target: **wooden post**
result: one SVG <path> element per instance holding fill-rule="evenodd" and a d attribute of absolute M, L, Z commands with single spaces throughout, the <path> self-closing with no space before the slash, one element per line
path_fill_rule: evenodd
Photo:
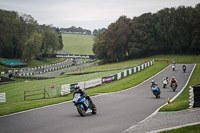
<path fill-rule="evenodd" d="M 24 102 L 26 99 L 26 91 L 24 91 Z"/>
<path fill-rule="evenodd" d="M 44 100 L 45 98 L 45 86 L 44 88 Z"/>

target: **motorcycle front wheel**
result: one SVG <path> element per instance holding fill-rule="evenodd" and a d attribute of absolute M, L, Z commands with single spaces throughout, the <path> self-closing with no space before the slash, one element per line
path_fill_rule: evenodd
<path fill-rule="evenodd" d="M 77 106 L 77 110 L 78 112 L 81 116 L 85 116 L 86 111 L 85 110 L 83 106 L 80 105 L 82 104 L 78 104 Z"/>

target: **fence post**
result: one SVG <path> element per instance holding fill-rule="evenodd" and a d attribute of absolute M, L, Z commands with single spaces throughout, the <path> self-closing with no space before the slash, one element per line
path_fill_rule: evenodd
<path fill-rule="evenodd" d="M 44 100 L 45 98 L 45 94 L 46 90 L 44 86 L 44 88 Z"/>
<path fill-rule="evenodd" d="M 24 91 L 24 102 L 26 99 L 26 91 Z"/>

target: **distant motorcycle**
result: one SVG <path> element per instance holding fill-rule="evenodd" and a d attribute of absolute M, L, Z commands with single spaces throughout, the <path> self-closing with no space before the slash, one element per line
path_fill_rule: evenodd
<path fill-rule="evenodd" d="M 172 64 L 172 68 L 174 72 L 175 70 L 175 64 Z"/>
<path fill-rule="evenodd" d="M 74 104 L 77 108 L 78 113 L 82 116 L 85 116 L 87 111 L 90 109 L 91 111 L 92 109 L 92 114 L 96 114 L 96 112 L 97 110 L 95 105 L 93 104 L 92 106 L 91 103 L 90 104 L 89 100 L 82 96 L 81 95 L 80 93 L 76 93 L 75 95 L 74 93 L 73 102 Z"/>
<path fill-rule="evenodd" d="M 173 91 L 174 93 L 177 88 L 177 85 L 174 81 L 174 83 L 172 83 L 171 87 Z"/>
<path fill-rule="evenodd" d="M 166 87 L 168 83 L 167 79 L 164 79 L 163 82 L 163 88 L 165 88 Z"/>
<path fill-rule="evenodd" d="M 182 68 L 184 73 L 185 73 L 186 69 L 186 68 L 185 64 Z"/>
<path fill-rule="evenodd" d="M 152 89 L 153 94 L 157 97 L 155 98 L 160 98 L 160 94 L 161 92 L 157 85 L 154 85 L 151 87 Z"/>

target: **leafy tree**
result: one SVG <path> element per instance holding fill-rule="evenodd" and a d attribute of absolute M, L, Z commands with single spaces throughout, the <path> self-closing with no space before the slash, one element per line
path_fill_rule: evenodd
<path fill-rule="evenodd" d="M 197 4 L 194 10 L 193 16 L 192 31 L 192 42 L 190 47 L 191 51 L 192 51 L 196 54 L 200 54 L 200 4 Z"/>
<path fill-rule="evenodd" d="M 23 58 L 25 62 L 28 62 L 29 61 L 34 57 L 40 54 L 40 50 L 42 43 L 42 35 L 38 33 L 36 33 L 36 32 L 32 34 L 30 38 L 31 39 L 28 39 L 25 43 L 25 48 L 23 54 Z"/>
<path fill-rule="evenodd" d="M 60 46 L 59 43 L 59 39 L 57 35 L 57 33 L 52 30 L 47 26 L 44 28 L 43 35 L 43 40 L 41 48 L 41 51 L 46 54 L 49 53 L 55 53 L 58 49 L 59 51 Z"/>

